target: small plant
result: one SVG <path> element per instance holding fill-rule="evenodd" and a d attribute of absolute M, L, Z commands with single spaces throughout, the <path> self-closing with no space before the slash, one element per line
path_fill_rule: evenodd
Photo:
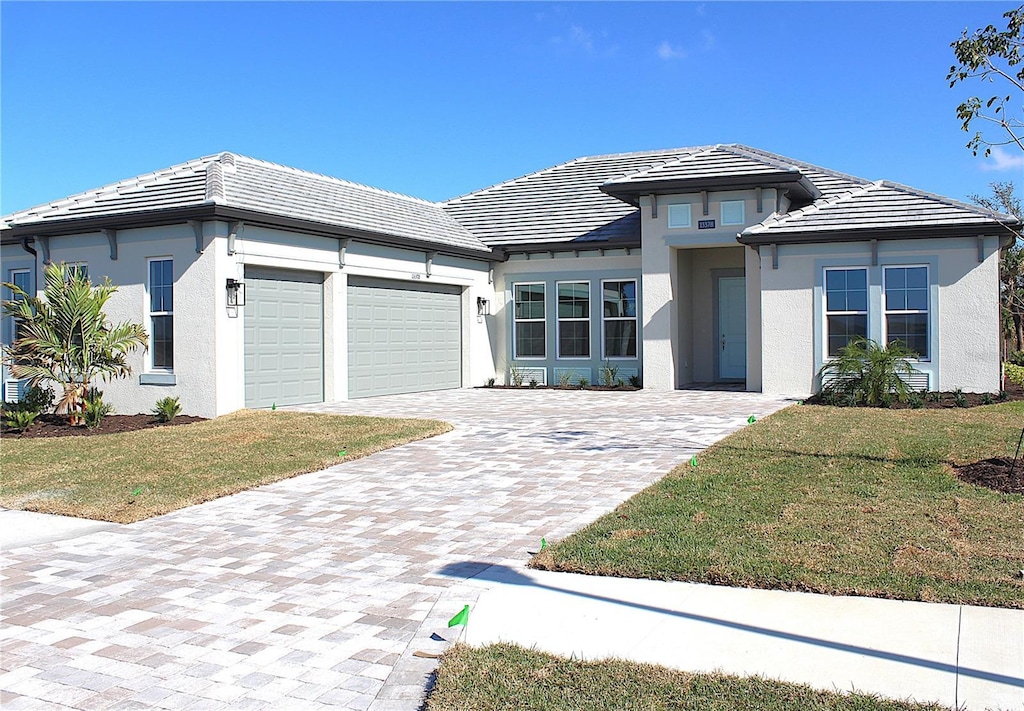
<path fill-rule="evenodd" d="M 615 386 L 621 388 L 625 386 L 625 382 L 622 378 L 617 378 L 615 384 Z"/>
<path fill-rule="evenodd" d="M 489 388 L 493 388 L 494 387 L 496 382 L 496 378 L 495 377 L 491 377 L 487 379 L 485 383 L 485 387 Z"/>
<path fill-rule="evenodd" d="M 942 394 L 937 391 L 932 391 L 927 393 L 927 398 L 929 402 L 936 403 L 940 403 L 942 399 Z"/>
<path fill-rule="evenodd" d="M 33 424 L 39 415 L 39 412 L 26 409 L 16 408 L 13 409 L 7 408 L 4 413 L 4 425 L 12 430 L 23 431 Z"/>
<path fill-rule="evenodd" d="M 910 376 L 914 372 L 909 360 L 918 355 L 905 347 L 901 341 L 894 341 L 884 346 L 872 340 L 858 336 L 839 350 L 838 356 L 824 365 L 819 372 L 824 391 L 833 391 L 839 394 L 841 402 L 849 402 L 852 398 L 858 405 L 877 406 L 896 401 L 905 401 L 911 390 L 902 376 Z"/>
<path fill-rule="evenodd" d="M 37 386 L 30 386 L 25 391 L 19 402 L 19 408 L 38 413 L 44 413 L 49 411 L 53 407 L 54 394 L 53 390 L 47 387 Z"/>
<path fill-rule="evenodd" d="M 1020 367 L 1024 367 L 1024 351 L 1015 351 L 1010 353 L 1008 357 L 1008 362 L 1016 366 Z"/>
<path fill-rule="evenodd" d="M 525 380 L 526 374 L 522 367 L 514 363 L 509 365 L 509 376 L 511 384 L 516 387 L 521 387 Z"/>
<path fill-rule="evenodd" d="M 614 386 L 616 382 L 619 368 L 616 366 L 611 365 L 610 361 L 606 360 L 604 365 L 600 369 L 600 381 L 603 386 L 610 387 Z"/>
<path fill-rule="evenodd" d="M 580 378 L 578 382 L 578 387 L 581 389 L 585 389 L 589 384 L 587 379 L 585 378 Z"/>
<path fill-rule="evenodd" d="M 988 392 L 982 394 L 981 399 L 981 405 L 989 405 L 993 404 L 994 400 L 992 393 L 986 393 Z"/>
<path fill-rule="evenodd" d="M 966 408 L 968 404 L 967 398 L 962 389 L 958 388 L 953 392 L 953 401 L 955 406 L 959 408 Z"/>
<path fill-rule="evenodd" d="M 83 404 L 83 417 L 85 426 L 91 429 L 99 427 L 105 417 L 113 412 L 113 408 L 110 404 L 103 402 L 103 393 L 95 388 L 90 388 L 87 392 Z"/>
<path fill-rule="evenodd" d="M 181 412 L 180 398 L 168 396 L 157 401 L 154 408 L 153 413 L 158 422 L 169 422 Z"/>
<path fill-rule="evenodd" d="M 925 397 L 923 393 L 919 392 L 913 392 L 908 396 L 907 401 L 908 405 L 913 409 L 923 409 L 925 402 Z"/>
<path fill-rule="evenodd" d="M 1024 386 L 1024 366 L 1018 365 L 1011 363 L 1005 363 L 1004 366 L 1005 377 L 1012 382 Z"/>
<path fill-rule="evenodd" d="M 573 371 L 569 370 L 563 370 L 560 374 L 558 378 L 559 383 L 559 387 L 564 388 L 568 388 L 571 386 L 572 382 Z"/>
<path fill-rule="evenodd" d="M 1001 402 L 1006 401 L 1008 398 L 1008 393 L 1004 390 L 1000 390 L 997 395 L 997 399 Z"/>
<path fill-rule="evenodd" d="M 642 382 L 640 377 L 637 373 L 636 375 L 629 375 L 629 384 L 633 387 L 639 389 L 642 387 Z"/>
<path fill-rule="evenodd" d="M 537 379 L 535 378 L 534 378 L 529 381 L 529 386 L 530 388 L 534 388 L 538 387 L 539 384 Z"/>

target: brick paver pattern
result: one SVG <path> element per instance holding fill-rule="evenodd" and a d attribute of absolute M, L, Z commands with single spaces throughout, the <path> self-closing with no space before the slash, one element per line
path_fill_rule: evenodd
<path fill-rule="evenodd" d="M 543 537 L 553 541 L 592 521 L 713 442 L 789 403 L 759 394 L 700 391 L 618 393 L 477 389 L 394 396 L 295 408 L 342 413 L 439 418 L 456 426 L 450 433 L 138 523 L 61 542 L 5 551 L 0 586 L 0 704 L 5 708 L 121 708 L 417 709 L 437 661 L 412 652 L 441 653 L 457 632 L 444 623 L 465 604 L 471 604 L 485 584 L 471 579 L 489 564 L 524 565 Z"/>

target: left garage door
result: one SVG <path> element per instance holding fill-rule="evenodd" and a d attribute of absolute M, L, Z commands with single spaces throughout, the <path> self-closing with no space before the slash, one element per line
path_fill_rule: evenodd
<path fill-rule="evenodd" d="M 245 405 L 252 408 L 323 402 L 323 275 L 319 273 L 245 267 L 246 301 L 244 312 L 244 350 Z"/>

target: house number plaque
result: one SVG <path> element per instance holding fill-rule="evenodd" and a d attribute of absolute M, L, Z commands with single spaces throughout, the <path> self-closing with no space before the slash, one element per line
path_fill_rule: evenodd
<path fill-rule="evenodd" d="M 698 229 L 714 229 L 716 225 L 716 221 L 713 219 L 706 220 L 698 220 Z"/>

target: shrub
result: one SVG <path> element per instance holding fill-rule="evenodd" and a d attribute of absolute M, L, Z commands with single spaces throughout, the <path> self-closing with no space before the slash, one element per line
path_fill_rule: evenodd
<path fill-rule="evenodd" d="M 180 398 L 167 396 L 157 401 L 154 408 L 153 413 L 158 422 L 169 422 L 181 412 Z"/>
<path fill-rule="evenodd" d="M 83 417 L 85 426 L 92 429 L 99 427 L 102 421 L 105 417 L 113 412 L 113 407 L 109 404 L 104 402 L 102 397 L 103 393 L 95 388 L 90 388 L 87 392 L 83 404 Z"/>
<path fill-rule="evenodd" d="M 37 386 L 31 386 L 27 388 L 19 402 L 19 405 L 22 409 L 35 412 L 39 414 L 47 412 L 53 407 L 54 394 L 53 390 L 47 387 Z"/>
<path fill-rule="evenodd" d="M 23 431 L 33 424 L 39 415 L 39 412 L 20 408 L 7 408 L 4 413 L 4 423 L 8 428 L 19 431 Z"/>
<path fill-rule="evenodd" d="M 1018 367 L 1024 367 L 1024 351 L 1015 351 L 1010 353 L 1008 357 L 1008 362 Z"/>
<path fill-rule="evenodd" d="M 837 394 L 840 404 L 849 405 L 863 404 L 869 406 L 884 405 L 894 400 L 901 402 L 906 400 L 911 390 L 901 375 L 909 375 L 914 371 L 908 360 L 917 356 L 899 341 L 893 341 L 886 347 L 866 338 L 856 338 L 841 349 L 837 357 L 824 365 L 819 372 L 824 393 L 833 392 Z"/>
<path fill-rule="evenodd" d="M 585 389 L 589 384 L 586 378 L 580 378 L 578 382 L 578 387 L 581 389 Z"/>
<path fill-rule="evenodd" d="M 907 402 L 912 409 L 919 409 L 923 408 L 925 401 L 924 393 L 913 392 L 908 395 Z"/>
<path fill-rule="evenodd" d="M 981 397 L 981 404 L 986 405 L 993 404 L 994 400 L 992 393 L 984 393 Z"/>
<path fill-rule="evenodd" d="M 629 375 L 629 384 L 633 387 L 638 388 L 638 389 L 642 387 L 642 383 L 641 379 L 639 375 Z"/>
<path fill-rule="evenodd" d="M 937 403 L 941 402 L 942 398 L 942 394 L 937 391 L 932 391 L 927 394 L 928 400 L 933 403 Z"/>
<path fill-rule="evenodd" d="M 525 380 L 526 374 L 522 367 L 514 363 L 509 365 L 509 372 L 510 384 L 516 387 L 521 387 Z"/>
<path fill-rule="evenodd" d="M 956 407 L 962 408 L 966 408 L 968 404 L 967 398 L 962 389 L 958 388 L 953 392 L 953 401 Z"/>
<path fill-rule="evenodd" d="M 604 365 L 600 369 L 600 381 L 603 386 L 612 387 L 616 384 L 619 367 L 611 365 L 610 361 L 606 361 Z"/>
<path fill-rule="evenodd" d="M 534 378 L 529 381 L 529 387 L 534 388 L 538 387 L 539 383 L 537 379 Z"/>
<path fill-rule="evenodd" d="M 486 380 L 485 387 L 489 388 L 493 388 L 495 386 L 496 378 L 492 377 L 491 377 Z"/>
<path fill-rule="evenodd" d="M 1004 363 L 1004 369 L 1005 375 L 1007 379 L 1019 385 L 1024 386 L 1024 366 L 1018 365 L 1011 363 Z"/>

